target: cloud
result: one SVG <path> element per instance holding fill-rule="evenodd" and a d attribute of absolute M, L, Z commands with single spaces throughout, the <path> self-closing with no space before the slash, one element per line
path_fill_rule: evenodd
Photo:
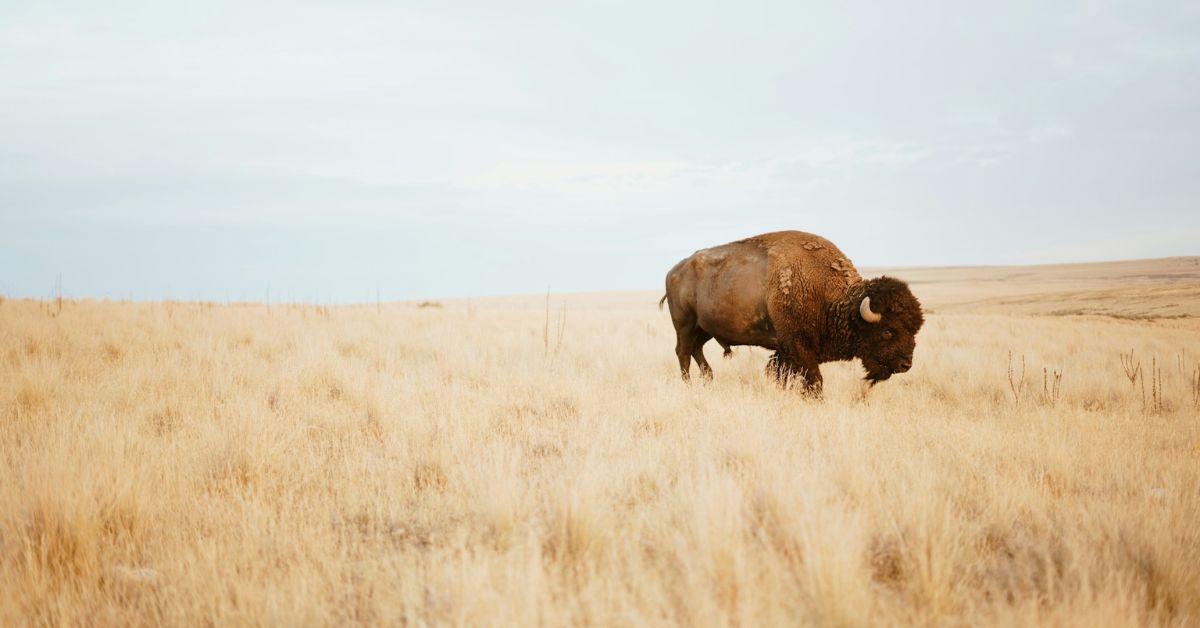
<path fill-rule="evenodd" d="M 388 4 L 361 2 L 116 4 L 9 3 L 0 11 L 0 247 L 8 246 L 14 285 L 31 289 L 65 265 L 93 263 L 68 253 L 73 247 L 123 261 L 93 279 L 95 291 L 135 284 L 146 276 L 123 251 L 93 241 L 96 232 L 134 248 L 122 229 L 178 244 L 194 229 L 192 257 L 222 256 L 210 272 L 234 277 L 240 268 L 331 283 L 381 267 L 409 268 L 404 285 L 456 292 L 543 289 L 547 279 L 592 288 L 630 286 L 682 253 L 761 230 L 799 227 L 832 237 L 864 264 L 1043 262 L 1043 251 L 1084 255 L 1101 241 L 1119 258 L 1155 247 L 1121 243 L 1132 221 L 1145 233 L 1192 233 L 1200 224 L 1193 200 L 1200 197 L 1200 60 L 1195 43 L 1200 17 L 1185 3 L 1058 5 L 900 5 L 768 2 L 705 8 L 680 4 Z M 165 248 L 146 246 L 180 274 L 194 263 Z M 353 245 L 379 232 L 409 243 L 402 247 Z M 565 261 L 529 263 L 526 249 L 557 252 Z M 241 250 L 261 246 L 264 237 L 278 264 Z M 487 277 L 465 260 L 488 260 Z"/>

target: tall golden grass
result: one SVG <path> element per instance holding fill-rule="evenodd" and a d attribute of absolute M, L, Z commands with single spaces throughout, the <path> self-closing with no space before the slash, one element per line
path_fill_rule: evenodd
<path fill-rule="evenodd" d="M 1196 396 L 1197 330 L 1186 325 L 1080 318 L 932 315 L 919 337 L 914 369 L 863 394 L 856 363 L 826 365 L 826 396 L 817 402 L 778 388 L 763 375 L 764 352 L 739 349 L 731 361 L 714 360 L 715 382 L 688 386 L 678 380 L 670 321 L 652 306 L 570 310 L 557 340 L 559 304 L 522 309 L 388 306 L 335 307 L 67 302 L 60 309 L 11 298 L 0 307 L 0 624 L 448 624 L 1183 625 L 1200 623 L 1200 422 Z M 1120 357 L 1131 352 L 1142 365 L 1142 381 L 1129 381 Z"/>

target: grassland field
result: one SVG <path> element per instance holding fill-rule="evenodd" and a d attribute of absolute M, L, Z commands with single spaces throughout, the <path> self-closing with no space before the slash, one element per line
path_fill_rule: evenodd
<path fill-rule="evenodd" d="M 1119 263 L 1038 267 L 887 270 L 908 280 L 929 311 L 910 372 L 865 391 L 857 363 L 827 364 L 823 400 L 780 389 L 763 374 L 767 352 L 739 347 L 729 361 L 710 345 L 715 381 L 685 385 L 678 376 L 669 317 L 655 307 L 660 292 L 534 296 L 337 306 L 5 299 L 0 311 L 0 625 L 815 625 L 1200 626 L 1200 257 Z"/>

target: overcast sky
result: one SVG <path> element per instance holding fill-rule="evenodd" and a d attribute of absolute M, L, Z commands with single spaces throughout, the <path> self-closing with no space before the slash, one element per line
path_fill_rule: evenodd
<path fill-rule="evenodd" d="M 1038 263 L 1200 254 L 1200 3 L 1186 2 L 703 3 L 335 2 L 0 2 L 0 295 L 47 296 L 61 272 L 66 295 L 147 298 L 264 299 L 269 284 L 273 298 L 348 301 L 396 298 L 527 292 L 658 288 L 668 267 L 693 250 L 769 230 L 802 228 L 833 239 L 859 266 Z"/>

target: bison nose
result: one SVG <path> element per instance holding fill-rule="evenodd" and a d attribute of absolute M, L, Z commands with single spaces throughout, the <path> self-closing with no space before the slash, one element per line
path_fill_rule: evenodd
<path fill-rule="evenodd" d="M 906 372 L 910 369 L 912 364 L 910 359 L 901 359 L 897 365 L 896 370 L 901 373 Z"/>

